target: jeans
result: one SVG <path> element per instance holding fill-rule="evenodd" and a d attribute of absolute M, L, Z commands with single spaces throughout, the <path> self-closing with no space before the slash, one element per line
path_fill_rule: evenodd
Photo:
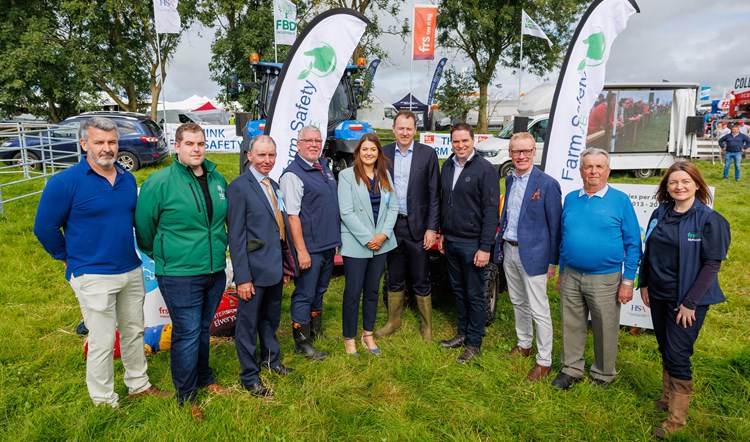
<path fill-rule="evenodd" d="M 457 334 L 466 336 L 466 346 L 481 347 L 482 341 L 485 334 L 486 312 L 486 300 L 484 294 L 484 269 L 473 265 L 474 256 L 479 249 L 479 243 L 461 243 L 448 240 L 444 240 L 444 248 L 448 266 L 448 273 L 450 284 L 456 300 L 457 324 Z"/>
<path fill-rule="evenodd" d="M 742 152 L 725 152 L 725 164 L 723 177 L 726 179 L 728 176 L 731 161 L 734 161 L 735 180 L 740 180 L 740 165 Z"/>
<path fill-rule="evenodd" d="M 290 309 L 291 319 L 294 323 L 303 324 L 309 323 L 311 319 L 311 312 L 316 311 L 322 311 L 323 305 L 323 296 L 327 289 L 332 275 L 335 249 L 330 249 L 325 251 L 314 253 L 310 253 L 311 260 L 311 264 L 310 268 L 300 271 L 299 276 L 295 278 L 295 288 L 292 295 Z"/>
<path fill-rule="evenodd" d="M 368 332 L 373 330 L 376 318 L 380 282 L 386 260 L 386 253 L 369 258 L 360 258 L 344 257 L 345 285 L 342 303 L 342 322 L 343 336 L 347 339 L 352 339 L 356 336 L 360 294 L 362 298 L 362 307 L 363 329 Z"/>
<path fill-rule="evenodd" d="M 209 365 L 210 339 L 210 326 L 222 297 L 226 282 L 226 274 L 222 271 L 211 274 L 192 276 L 157 276 L 158 285 L 167 306 L 172 322 L 172 333 L 170 354 L 172 378 L 177 392 L 178 403 L 194 402 L 198 387 L 205 387 L 214 383 L 213 372 Z"/>

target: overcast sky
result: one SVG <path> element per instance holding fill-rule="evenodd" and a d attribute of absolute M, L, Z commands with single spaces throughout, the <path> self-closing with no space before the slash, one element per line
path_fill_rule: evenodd
<path fill-rule="evenodd" d="M 712 87 L 712 97 L 717 97 L 733 88 L 734 81 L 737 77 L 750 74 L 750 59 L 746 45 L 750 23 L 750 0 L 725 0 L 719 3 L 705 0 L 636 0 L 642 13 L 631 16 L 626 29 L 615 40 L 607 67 L 607 82 L 645 82 L 666 80 L 684 82 L 693 82 Z M 222 93 L 223 87 L 210 80 L 208 66 L 211 56 L 210 47 L 214 34 L 213 30 L 195 26 L 186 33 L 168 70 L 165 92 L 167 101 L 180 101 L 194 94 L 213 98 Z M 386 102 L 395 102 L 409 92 L 410 74 L 410 46 L 400 39 L 388 36 L 381 42 L 391 55 L 390 63 L 381 64 L 375 78 L 374 93 Z M 448 58 L 448 66 L 460 70 L 470 63 L 452 51 L 441 50 L 438 46 L 435 61 L 414 61 L 411 82 L 414 95 L 422 101 L 426 100 L 433 71 L 438 60 L 444 56 Z M 518 75 L 508 71 L 499 71 L 493 84 L 501 84 L 500 88 L 493 87 L 489 94 L 494 98 L 516 98 L 518 93 Z M 523 75 L 522 91 L 526 92 L 544 81 L 556 81 L 557 72 L 552 72 L 542 79 L 528 74 Z"/>

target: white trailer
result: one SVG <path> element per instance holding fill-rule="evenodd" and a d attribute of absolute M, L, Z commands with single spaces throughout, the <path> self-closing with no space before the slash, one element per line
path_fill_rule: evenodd
<path fill-rule="evenodd" d="M 611 169 L 631 171 L 638 177 L 649 177 L 673 164 L 677 159 L 695 156 L 697 149 L 696 134 L 688 132 L 688 117 L 695 115 L 699 87 L 697 83 L 665 83 L 618 83 L 606 84 L 601 96 L 602 106 L 593 108 L 588 121 L 587 147 L 599 147 L 609 151 Z M 531 91 L 520 103 L 517 117 L 528 118 L 527 130 L 536 140 L 537 152 L 534 164 L 541 165 L 550 109 L 555 88 L 555 84 L 544 84 Z M 497 168 L 502 176 L 510 174 L 513 168 L 508 152 L 508 145 L 514 125 L 510 124 L 494 138 L 487 139 L 476 146 L 477 153 L 486 158 Z"/>

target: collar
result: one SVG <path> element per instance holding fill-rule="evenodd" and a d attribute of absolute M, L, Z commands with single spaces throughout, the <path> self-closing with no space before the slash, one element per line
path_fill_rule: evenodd
<path fill-rule="evenodd" d="M 604 198 L 609 188 L 609 184 L 605 184 L 605 186 L 597 192 L 590 197 L 595 197 Z M 579 196 L 579 198 L 585 195 L 586 195 L 586 193 L 583 188 L 579 190 L 578 198 Z"/>
<path fill-rule="evenodd" d="M 313 166 L 314 162 L 311 162 L 305 159 L 298 153 L 297 156 L 301 162 L 302 161 L 305 164 L 311 168 L 313 168 Z"/>
<path fill-rule="evenodd" d="M 178 160 L 176 155 L 173 156 L 173 162 L 172 166 L 185 173 L 188 173 L 188 166 L 182 163 Z M 216 168 L 216 164 L 204 158 L 203 165 L 207 175 L 213 172 Z"/>
<path fill-rule="evenodd" d="M 79 163 L 83 163 L 82 167 L 83 167 L 86 174 L 90 173 L 94 173 L 98 175 L 98 174 L 90 165 L 87 160 L 87 155 L 83 154 Z M 124 174 L 125 172 L 124 168 L 115 160 L 114 167 L 118 174 Z"/>
<path fill-rule="evenodd" d="M 464 167 L 470 162 L 471 162 L 476 155 L 476 149 L 473 149 L 472 152 L 466 160 L 463 166 L 460 165 L 457 158 L 453 153 L 450 158 L 451 158 L 454 164 L 458 167 Z"/>
<path fill-rule="evenodd" d="M 534 167 L 532 166 L 525 174 L 521 175 L 516 175 L 514 171 L 513 177 L 515 181 L 517 179 L 523 180 L 529 178 L 532 172 Z"/>
<path fill-rule="evenodd" d="M 267 178 L 267 175 L 264 175 L 258 171 L 252 166 L 251 166 L 247 169 L 249 169 L 256 180 L 260 183 L 266 178 Z"/>
<path fill-rule="evenodd" d="M 398 145 L 398 143 L 395 143 L 395 151 L 402 156 L 406 156 L 410 153 L 413 153 L 414 144 L 414 140 L 412 140 L 412 141 L 407 149 L 406 153 L 403 153 Z"/>

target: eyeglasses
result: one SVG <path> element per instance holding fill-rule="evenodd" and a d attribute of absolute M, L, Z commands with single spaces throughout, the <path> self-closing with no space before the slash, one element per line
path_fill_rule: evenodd
<path fill-rule="evenodd" d="M 522 150 L 511 150 L 510 152 L 510 156 L 513 157 L 519 157 L 523 155 L 527 157 L 531 156 L 533 149 L 526 149 Z"/>
<path fill-rule="evenodd" d="M 322 144 L 322 140 L 320 139 L 301 139 L 298 141 L 308 144 Z"/>

